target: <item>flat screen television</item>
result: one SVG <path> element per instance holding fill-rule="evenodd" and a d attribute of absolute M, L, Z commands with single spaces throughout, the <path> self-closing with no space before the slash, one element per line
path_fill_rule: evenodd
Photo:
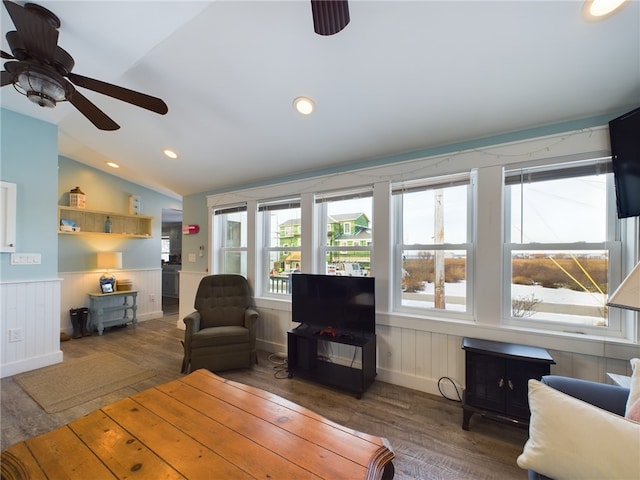
<path fill-rule="evenodd" d="M 357 277 L 305 274 L 292 274 L 291 279 L 292 311 L 292 321 L 301 324 L 317 333 L 325 329 L 335 329 L 337 335 L 344 335 L 363 336 L 375 333 L 375 281 L 373 277 Z"/>
<path fill-rule="evenodd" d="M 616 194 L 617 211 L 619 219 L 634 216 L 640 216 L 640 107 L 609 122 L 609 129 Z"/>

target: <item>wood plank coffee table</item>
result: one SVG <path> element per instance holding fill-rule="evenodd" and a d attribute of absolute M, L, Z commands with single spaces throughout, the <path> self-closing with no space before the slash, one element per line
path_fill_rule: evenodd
<path fill-rule="evenodd" d="M 214 479 L 391 479 L 394 473 L 393 452 L 385 439 L 358 432 L 335 423 L 301 406 L 263 390 L 224 379 L 206 370 L 198 370 L 185 377 L 135 394 L 100 409 L 53 431 L 19 443 L 2 452 L 2 479 L 36 479 L 45 478 L 68 479 Z"/>

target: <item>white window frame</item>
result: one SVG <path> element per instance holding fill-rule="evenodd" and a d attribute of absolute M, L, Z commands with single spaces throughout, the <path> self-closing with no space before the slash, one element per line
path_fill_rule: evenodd
<path fill-rule="evenodd" d="M 217 253 L 214 258 L 214 266 L 212 271 L 222 273 L 226 271 L 225 266 L 226 253 L 239 252 L 242 259 L 244 253 L 245 264 L 248 261 L 248 247 L 247 242 L 243 245 L 231 247 L 227 247 L 227 240 L 226 215 L 232 213 L 240 213 L 244 212 L 247 217 L 247 230 L 253 229 L 249 223 L 249 217 L 246 203 L 211 208 L 215 234 L 213 238 L 214 250 Z M 237 272 L 247 276 L 248 274 L 248 264 L 241 267 L 241 272 Z M 246 236 L 250 232 L 245 232 Z"/>
<path fill-rule="evenodd" d="M 360 252 L 364 251 L 369 252 L 370 265 L 369 276 L 373 276 L 373 215 L 374 206 L 372 186 L 366 186 L 336 191 L 315 193 L 315 215 L 317 220 L 316 231 L 318 233 L 317 240 L 317 253 L 316 260 L 320 273 L 326 273 L 327 267 L 326 259 L 329 252 L 335 252 L 339 254 L 344 254 L 350 252 Z M 360 198 L 371 198 L 372 213 L 369 219 L 371 223 L 369 227 L 371 229 L 372 239 L 371 243 L 367 246 L 327 245 L 326 236 L 329 231 L 328 214 L 328 204 L 332 202 L 355 199 Z"/>
<path fill-rule="evenodd" d="M 593 327 L 586 325 L 547 319 L 516 318 L 512 316 L 512 282 L 511 263 L 513 251 L 521 250 L 562 251 L 581 251 L 608 250 L 608 276 L 609 294 L 613 292 L 614 286 L 620 283 L 622 274 L 623 246 L 621 240 L 621 225 L 617 218 L 615 207 L 615 186 L 609 157 L 575 161 L 557 162 L 516 165 L 509 165 L 505 170 L 503 217 L 504 227 L 503 262 L 503 324 L 520 328 L 561 332 L 573 334 L 599 335 L 620 338 L 625 335 L 625 324 L 622 320 L 625 315 L 615 308 L 608 308 L 608 325 L 604 327 Z M 541 177 L 545 180 L 580 177 L 580 172 L 590 171 L 594 174 L 608 174 L 606 198 L 607 205 L 606 210 L 606 239 L 600 242 L 542 243 L 538 242 L 524 243 L 515 243 L 511 241 L 511 200 L 507 186 L 507 178 L 511 175 L 515 175 L 519 169 L 524 175 Z"/>
<path fill-rule="evenodd" d="M 271 216 L 264 213 L 276 210 L 294 209 L 296 208 L 300 210 L 301 225 L 303 221 L 302 216 L 301 196 L 295 196 L 278 199 L 262 200 L 258 201 L 257 205 L 258 215 L 256 221 L 260 223 L 260 231 L 262 232 L 261 251 L 257 274 L 261 280 L 262 290 L 261 295 L 265 297 L 273 297 L 277 298 L 290 297 L 290 282 L 285 290 L 279 289 L 274 292 L 270 291 L 271 277 L 270 272 L 271 268 L 270 261 L 270 255 L 274 252 L 278 252 L 282 255 L 289 255 L 293 252 L 299 252 L 301 257 L 300 263 L 302 263 L 302 246 L 294 246 L 286 244 L 282 246 L 272 246 L 270 237 L 271 229 Z M 302 244 L 302 235 L 306 230 L 301 226 L 300 235 Z M 291 228 L 292 234 L 296 234 L 292 227 L 286 227 L 284 229 Z"/>
<path fill-rule="evenodd" d="M 429 178 L 425 178 L 392 184 L 391 188 L 393 215 L 395 220 L 393 226 L 393 280 L 393 310 L 400 313 L 435 316 L 447 319 L 455 319 L 467 321 L 473 321 L 475 313 L 475 287 L 474 260 L 475 252 L 474 211 L 476 175 L 474 170 Z M 405 250 L 443 251 L 458 250 L 466 250 L 466 279 L 467 287 L 464 312 L 426 307 L 414 307 L 403 305 L 402 279 L 403 273 L 403 266 L 402 255 Z M 404 198 L 402 193 L 420 190 L 431 190 L 463 185 L 468 183 L 467 198 L 467 216 L 466 220 L 467 242 L 459 244 L 446 243 L 438 244 L 420 244 L 404 245 L 403 217 Z"/>

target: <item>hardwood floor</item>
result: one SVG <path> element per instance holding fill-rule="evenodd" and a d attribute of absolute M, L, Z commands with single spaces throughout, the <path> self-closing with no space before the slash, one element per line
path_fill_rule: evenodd
<path fill-rule="evenodd" d="M 286 398 L 348 427 L 388 439 L 396 455 L 394 462 L 397 479 L 527 479 L 527 474 L 514 463 L 527 437 L 526 430 L 486 419 L 476 415 L 471 418 L 470 431 L 461 430 L 462 413 L 460 403 L 436 396 L 376 381 L 360 400 L 349 394 L 296 378 L 289 379 L 280 361 L 259 351 L 259 364 L 250 370 L 218 372 L 220 376 L 264 389 Z M 56 414 L 47 414 L 9 377 L 1 380 L 1 446 L 2 450 L 21 440 L 52 430 L 103 406 L 136 392 L 180 377 L 183 331 L 176 328 L 177 316 L 173 315 L 140 323 L 136 328 L 111 329 L 102 336 L 92 336 L 61 343 L 65 359 L 78 358 L 100 351 L 113 353 L 154 371 L 156 376 L 137 384 Z"/>

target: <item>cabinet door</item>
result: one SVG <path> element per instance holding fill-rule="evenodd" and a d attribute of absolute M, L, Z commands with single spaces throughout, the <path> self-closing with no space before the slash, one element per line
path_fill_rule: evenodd
<path fill-rule="evenodd" d="M 500 412 L 504 412 L 505 406 L 505 389 L 503 388 L 505 381 L 505 359 L 473 352 L 467 352 L 466 359 L 466 387 L 465 400 L 467 404 L 479 408 Z"/>
<path fill-rule="evenodd" d="M 548 364 L 537 363 L 533 363 L 529 361 L 509 360 L 506 363 L 506 383 L 505 388 L 507 397 L 506 402 L 506 414 L 516 417 L 526 419 L 530 418 L 530 411 L 528 401 L 528 380 L 532 378 L 540 380 L 543 375 L 549 374 L 550 368 Z"/>

